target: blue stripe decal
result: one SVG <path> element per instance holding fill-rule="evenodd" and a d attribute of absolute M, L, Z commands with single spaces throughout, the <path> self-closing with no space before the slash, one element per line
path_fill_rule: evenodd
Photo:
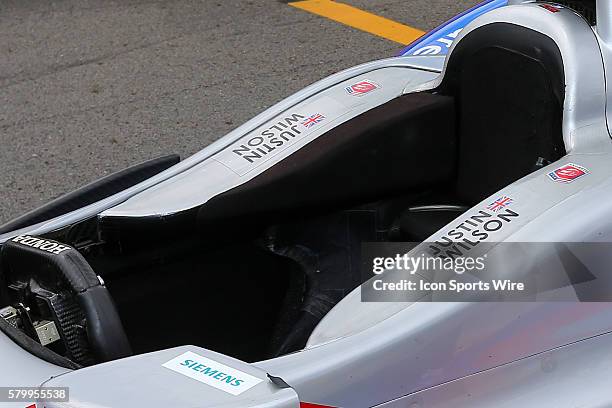
<path fill-rule="evenodd" d="M 446 55 L 452 43 L 462 29 L 473 20 L 479 16 L 494 9 L 507 5 L 508 0 L 487 0 L 456 16 L 404 48 L 397 56 L 435 55 Z"/>

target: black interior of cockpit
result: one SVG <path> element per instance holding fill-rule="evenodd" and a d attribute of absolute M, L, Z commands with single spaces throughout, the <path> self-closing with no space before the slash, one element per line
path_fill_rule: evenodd
<path fill-rule="evenodd" d="M 466 210 L 505 186 L 565 155 L 561 129 L 565 83 L 562 57 L 556 43 L 547 36 L 518 25 L 493 23 L 472 31 L 459 42 L 450 57 L 441 85 L 431 91 L 402 95 L 334 128 L 246 183 L 222 193 L 201 206 L 175 215 L 134 219 L 94 217 L 44 236 L 76 248 L 109 292 L 134 354 L 185 344 L 195 344 L 251 362 L 300 350 L 323 317 L 365 278 L 360 274 L 360 250 L 362 241 L 423 241 Z M 20 285 L 25 292 L 44 281 L 50 269 L 27 269 L 27 255 L 14 256 L 1 249 L 3 285 Z M 12 297 L 4 295 L 0 307 L 8 306 Z"/>

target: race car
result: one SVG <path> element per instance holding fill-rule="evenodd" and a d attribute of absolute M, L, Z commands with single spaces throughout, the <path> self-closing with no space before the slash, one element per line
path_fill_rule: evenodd
<path fill-rule="evenodd" d="M 23 407 L 27 398 L 38 407 L 257 407 L 275 408 L 340 407 L 599 407 L 612 405 L 612 394 L 606 392 L 612 342 L 612 309 L 606 245 L 612 238 L 612 147 L 608 90 L 612 52 L 612 0 L 552 2 L 489 0 L 469 10 L 411 44 L 397 56 L 365 64 L 334 74 L 292 95 L 184 161 L 173 155 L 155 159 L 104 178 L 0 226 L 0 386 L 16 389 L 34 387 L 21 400 L 1 406 Z M 514 292 L 534 268 L 555 259 L 563 281 L 520 299 L 437 297 L 431 284 L 414 296 L 377 297 L 378 287 L 391 288 L 398 265 L 364 274 L 366 243 L 389 246 L 411 242 L 410 254 L 425 249 L 440 259 L 489 254 L 514 243 L 564 243 L 563 249 L 544 259 L 541 252 L 502 258 L 504 280 Z M 459 288 L 479 288 L 478 280 L 455 282 Z"/>

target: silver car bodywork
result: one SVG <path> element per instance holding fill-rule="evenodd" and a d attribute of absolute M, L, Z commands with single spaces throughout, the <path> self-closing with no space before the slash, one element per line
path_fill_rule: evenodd
<path fill-rule="evenodd" d="M 300 401 L 343 407 L 516 406 L 612 406 L 612 395 L 604 391 L 609 368 L 612 320 L 612 306 L 608 303 L 549 302 L 495 303 L 405 302 L 362 303 L 359 287 L 332 309 L 312 333 L 305 350 L 250 365 L 196 346 L 184 346 L 114 361 L 70 372 L 28 354 L 0 332 L 0 384 L 14 386 L 68 386 L 71 390 L 71 403 L 47 403 L 46 407 L 119 407 L 139 404 L 154 407 L 297 407 Z M 324 79 L 285 100 L 183 162 L 150 179 L 105 200 L 46 222 L 0 236 L 0 243 L 16 235 L 45 233 L 88 217 L 121 218 L 164 216 L 194 208 L 215 196 L 249 180 L 339 124 L 400 95 L 435 88 L 445 75 L 444 57 L 397 57 L 362 65 Z M 493 10 L 471 22 L 458 36 L 455 45 L 470 32 L 495 21 L 517 24 L 545 34 L 558 44 L 563 58 L 566 88 L 562 130 L 568 155 L 495 193 L 514 197 L 521 218 L 493 236 L 496 242 L 611 242 L 612 236 L 610 197 L 612 193 L 612 143 L 610 137 L 606 69 L 610 56 L 606 20 L 611 15 L 609 2 L 600 2 L 598 13 L 602 30 L 596 30 L 566 7 L 553 14 L 536 4 L 517 4 Z M 329 120 L 302 139 L 276 152 L 256 166 L 242 167 L 233 163 L 227 152 L 277 122 L 286 112 L 323 113 Z M 170 371 L 162 364 L 188 351 L 213 359 L 262 380 L 239 396 L 233 396 Z M 565 163 L 575 163 L 589 169 L 589 175 L 569 184 L 551 183 L 546 174 Z M 348 96 L 344 88 L 363 79 L 382 85 L 366 99 Z M 476 212 L 490 201 L 490 197 L 467 212 Z M 448 225 L 428 240 L 434 241 L 446 233 Z M 280 378 L 287 386 L 272 381 L 267 375 Z"/>

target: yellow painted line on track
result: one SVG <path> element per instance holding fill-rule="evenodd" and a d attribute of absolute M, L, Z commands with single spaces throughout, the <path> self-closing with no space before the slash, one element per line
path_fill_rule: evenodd
<path fill-rule="evenodd" d="M 379 16 L 345 4 L 330 0 L 302 0 L 288 3 L 289 5 L 327 18 L 343 24 L 387 39 L 405 45 L 410 43 L 424 34 L 424 32 L 414 28 L 383 17 Z"/>

